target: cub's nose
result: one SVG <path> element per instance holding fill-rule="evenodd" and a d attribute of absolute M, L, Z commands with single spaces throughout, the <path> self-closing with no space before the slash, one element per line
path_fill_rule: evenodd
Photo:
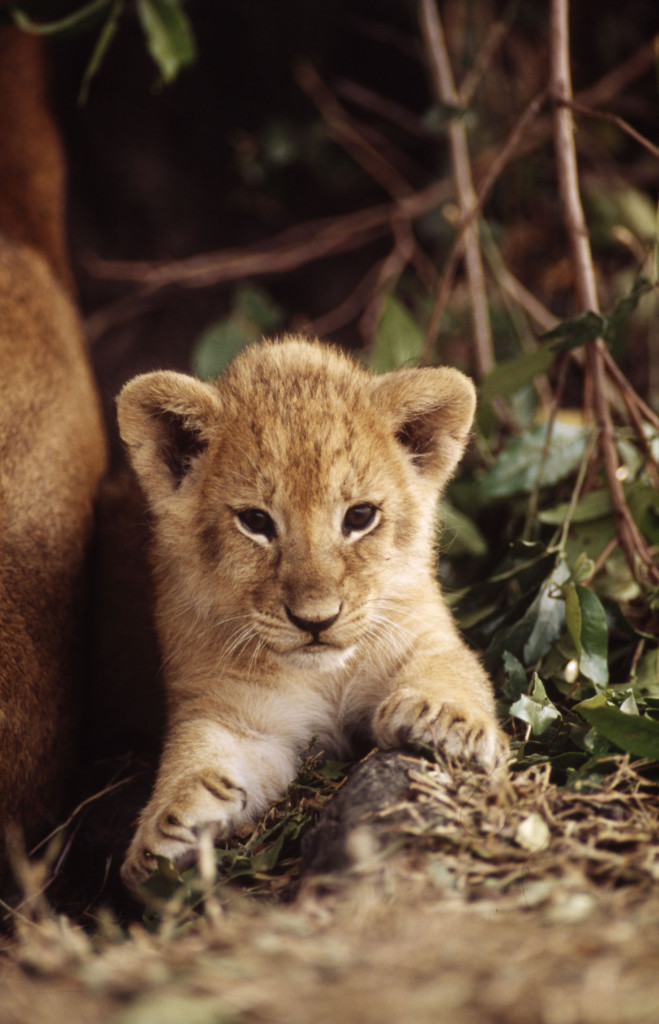
<path fill-rule="evenodd" d="M 293 613 L 288 606 L 285 606 L 286 614 L 290 622 L 302 631 L 310 633 L 315 637 L 322 632 L 330 628 L 337 620 L 341 611 L 341 604 L 336 613 L 323 619 L 310 619 L 299 616 Z"/>

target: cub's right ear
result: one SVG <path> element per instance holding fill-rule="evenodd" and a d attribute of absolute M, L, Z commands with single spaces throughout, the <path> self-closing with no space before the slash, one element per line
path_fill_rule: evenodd
<path fill-rule="evenodd" d="M 206 449 L 221 415 L 222 408 L 219 394 L 213 387 L 186 375 L 169 371 L 161 371 L 138 376 L 124 386 L 116 401 L 120 435 L 128 448 L 130 458 L 148 500 L 155 503 L 172 495 L 179 487 L 196 460 Z"/>

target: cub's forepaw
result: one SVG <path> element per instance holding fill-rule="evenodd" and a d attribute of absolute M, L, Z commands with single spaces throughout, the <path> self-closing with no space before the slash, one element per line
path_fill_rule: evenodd
<path fill-rule="evenodd" d="M 246 791 L 227 777 L 213 770 L 207 770 L 176 782 L 167 789 L 156 793 L 141 815 L 137 831 L 128 849 L 121 871 L 122 878 L 128 889 L 135 890 L 157 870 L 159 856 L 170 860 L 177 869 L 184 870 L 194 864 L 202 833 L 209 832 L 213 841 L 228 833 L 244 819 L 247 802 Z"/>
<path fill-rule="evenodd" d="M 392 693 L 377 709 L 374 721 L 374 734 L 377 745 L 384 750 L 417 743 L 441 751 L 449 758 L 465 761 L 475 761 L 488 770 L 506 764 L 508 757 L 508 741 L 492 715 L 477 707 L 450 699 L 444 701 L 409 688 Z"/>

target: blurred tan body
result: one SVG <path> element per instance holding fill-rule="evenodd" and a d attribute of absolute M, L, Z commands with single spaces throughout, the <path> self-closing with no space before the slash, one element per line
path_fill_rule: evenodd
<path fill-rule="evenodd" d="M 30 837 L 53 821 L 70 756 L 78 703 L 77 690 L 82 646 L 81 621 L 84 598 L 85 554 L 92 527 L 94 502 L 107 455 L 100 408 L 73 299 L 64 238 L 64 169 L 59 140 L 45 104 L 41 50 L 38 41 L 5 27 L 0 30 L 0 867 L 4 858 L 3 830 L 13 821 Z"/>

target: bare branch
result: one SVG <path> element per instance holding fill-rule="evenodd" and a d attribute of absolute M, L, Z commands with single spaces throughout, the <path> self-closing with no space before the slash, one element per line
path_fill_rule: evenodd
<path fill-rule="evenodd" d="M 642 44 L 637 51 L 621 64 L 605 75 L 589 88 L 578 93 L 576 98 L 582 104 L 591 107 L 598 106 L 611 101 L 641 76 L 651 70 L 655 64 L 657 57 L 657 48 L 659 44 L 659 35 Z"/>
<path fill-rule="evenodd" d="M 570 246 L 577 308 L 581 312 L 589 311 L 600 312 L 592 256 L 580 195 L 572 110 L 572 90 L 569 60 L 569 0 L 551 0 L 551 85 L 554 102 L 554 137 L 561 204 Z M 594 413 L 599 429 L 599 442 L 614 510 L 617 532 L 629 566 L 636 577 L 652 583 L 659 583 L 659 571 L 629 510 L 620 477 L 611 411 L 606 392 L 605 356 L 606 350 L 602 338 L 587 345 L 587 360 Z"/>
<path fill-rule="evenodd" d="M 465 262 L 472 302 L 476 367 L 478 375 L 482 377 L 495 366 L 494 350 L 490 324 L 483 266 L 477 227 L 473 222 L 464 227 L 464 242 Z M 441 21 L 435 0 L 419 0 L 422 33 L 437 96 L 441 103 L 450 108 L 456 108 L 459 102 L 451 68 Z M 448 121 L 448 135 L 453 167 L 453 171 L 461 212 L 464 219 L 478 205 L 473 185 L 469 155 L 466 128 L 463 120 L 454 113 Z"/>
<path fill-rule="evenodd" d="M 355 105 L 359 106 L 380 118 L 388 121 L 412 136 L 427 141 L 433 138 L 433 134 L 423 121 L 421 117 L 399 103 L 387 97 L 381 96 L 361 83 L 346 79 L 340 79 L 334 83 L 337 94 Z"/>
<path fill-rule="evenodd" d="M 632 138 L 652 155 L 659 160 L 659 148 L 655 145 L 626 121 L 617 115 L 609 112 L 596 110 L 576 101 L 568 103 L 572 110 L 587 117 L 603 121 L 614 124 L 622 131 Z"/>
<path fill-rule="evenodd" d="M 259 245 L 225 249 L 172 261 L 115 261 L 89 256 L 84 263 L 88 272 L 101 279 L 146 284 L 158 288 L 174 285 L 191 288 L 199 288 L 261 274 L 276 274 L 297 268 L 311 261 L 356 248 L 390 231 L 394 221 L 400 218 L 413 219 L 430 211 L 454 195 L 451 183 L 439 181 L 394 203 L 381 204 L 338 217 L 327 217 L 305 222 L 282 232 Z"/>
<path fill-rule="evenodd" d="M 296 70 L 296 79 L 299 85 L 320 111 L 330 134 L 377 183 L 396 200 L 413 193 L 412 187 L 392 164 L 372 145 L 356 129 L 348 115 L 335 96 L 322 80 L 309 61 L 304 61 L 299 64 Z"/>
<path fill-rule="evenodd" d="M 441 276 L 441 282 L 430 317 L 421 361 L 425 363 L 429 360 L 441 322 L 452 289 L 457 266 L 464 249 L 466 231 L 482 208 L 492 188 L 505 167 L 515 154 L 524 135 L 538 115 L 547 96 L 547 91 L 545 90 L 530 102 L 514 126 L 508 138 L 499 152 L 490 159 L 488 172 L 484 177 L 473 205 L 463 218 Z"/>
<path fill-rule="evenodd" d="M 510 28 L 510 24 L 502 20 L 493 23 L 490 27 L 489 31 L 473 65 L 465 75 L 458 91 L 458 100 L 461 105 L 466 106 L 471 102 L 497 51 Z"/>

